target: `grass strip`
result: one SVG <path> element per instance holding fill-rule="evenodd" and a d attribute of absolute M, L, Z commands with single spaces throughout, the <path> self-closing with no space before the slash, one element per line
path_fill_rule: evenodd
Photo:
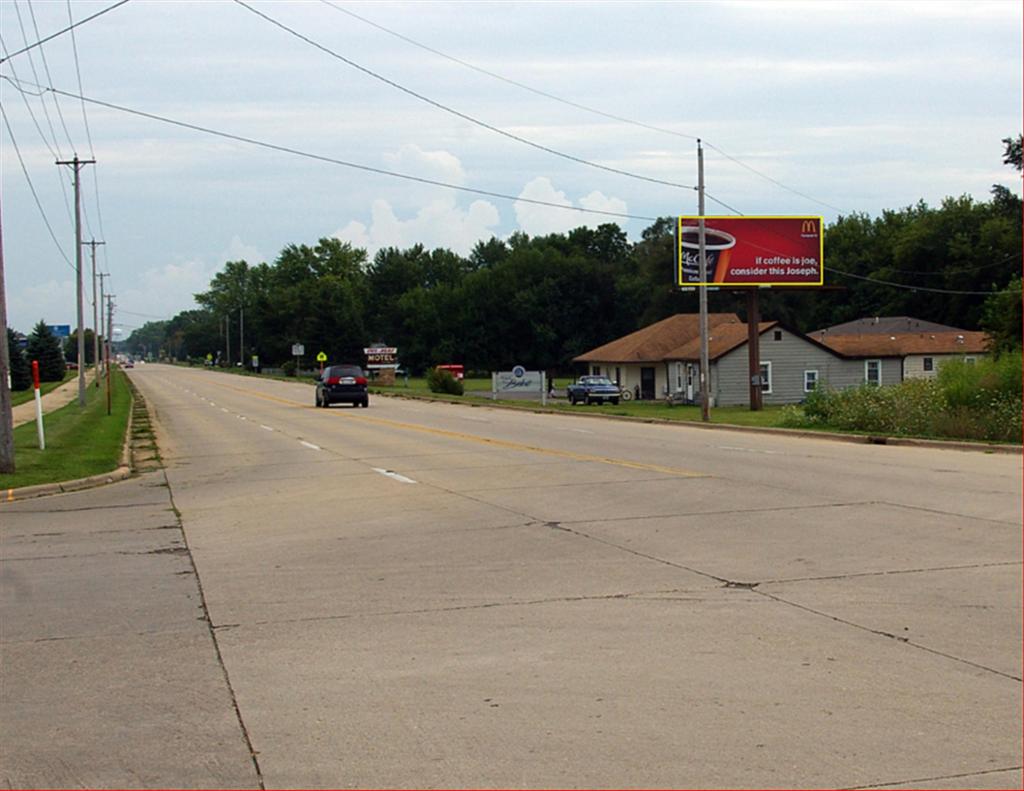
<path fill-rule="evenodd" d="M 106 414 L 106 387 L 87 389 L 85 407 L 79 407 L 77 400 L 44 416 L 46 450 L 39 450 L 36 421 L 15 428 L 14 437 L 16 473 L 9 475 L 0 475 L 0 489 L 18 488 L 24 486 L 73 480 L 114 470 L 119 466 L 131 404 L 131 395 L 123 373 L 115 370 L 112 375 L 111 416 Z"/>

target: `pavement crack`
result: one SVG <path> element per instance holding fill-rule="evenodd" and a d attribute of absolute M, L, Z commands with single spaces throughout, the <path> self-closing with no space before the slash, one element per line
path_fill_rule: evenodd
<path fill-rule="evenodd" d="M 853 572 L 842 574 L 807 577 L 782 578 L 762 581 L 763 585 L 802 582 L 829 581 L 859 578 L 863 577 L 927 573 L 931 572 L 979 569 L 1021 565 L 1023 561 L 997 561 L 999 562 L 979 563 L 947 566 L 927 567 L 908 569 L 897 569 L 861 572 Z"/>
<path fill-rule="evenodd" d="M 820 617 L 901 643 L 922 651 L 947 659 L 1018 682 L 1024 679 L 1006 672 L 914 642 L 908 638 L 863 625 L 817 609 L 791 601 L 762 590 L 754 592 L 781 604 L 789 606 Z"/>
<path fill-rule="evenodd" d="M 172 508 L 178 520 L 184 543 L 183 551 L 187 555 L 197 586 L 202 614 L 201 619 L 205 621 L 216 656 L 239 728 L 250 757 L 260 790 L 266 788 L 258 757 L 258 753 L 255 749 L 249 732 L 239 706 L 237 695 L 233 687 L 230 677 L 210 614 L 208 604 L 201 577 L 195 563 L 181 517 L 181 513 L 174 500 L 174 490 L 167 475 L 166 468 L 160 470 L 167 487 L 167 494 Z"/>
<path fill-rule="evenodd" d="M 920 787 L 924 784 L 947 780 L 954 780 L 964 778 L 1011 772 L 1021 771 L 1024 766 L 1018 765 L 1010 767 L 995 769 L 988 769 L 965 773 L 947 774 L 907 780 L 901 780 L 855 786 L 844 787 L 843 791 L 863 791 L 867 789 L 884 788 L 890 788 L 894 786 L 910 786 L 914 788 Z"/>

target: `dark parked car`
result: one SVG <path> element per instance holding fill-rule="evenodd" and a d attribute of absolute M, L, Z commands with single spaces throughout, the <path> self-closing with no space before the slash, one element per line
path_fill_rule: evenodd
<path fill-rule="evenodd" d="M 607 402 L 617 405 L 621 396 L 620 388 L 606 376 L 581 376 L 576 383 L 567 386 L 567 396 L 570 404 L 574 405 L 580 401 L 586 404 Z"/>
<path fill-rule="evenodd" d="M 322 374 L 317 377 L 315 403 L 317 407 L 327 407 L 334 403 L 348 403 L 366 408 L 369 404 L 368 395 L 367 380 L 360 366 L 345 364 L 326 366 Z"/>

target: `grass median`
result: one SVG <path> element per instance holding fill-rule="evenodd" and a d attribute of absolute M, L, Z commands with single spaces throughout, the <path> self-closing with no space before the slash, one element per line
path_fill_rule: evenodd
<path fill-rule="evenodd" d="M 112 375 L 111 416 L 106 413 L 106 388 L 87 388 L 85 407 L 78 406 L 77 400 L 44 416 L 46 450 L 39 450 L 35 420 L 14 429 L 15 462 L 16 473 L 9 475 L 0 475 L 0 490 L 39 484 L 68 481 L 108 472 L 119 467 L 131 405 L 131 394 L 123 373 L 115 370 Z"/>

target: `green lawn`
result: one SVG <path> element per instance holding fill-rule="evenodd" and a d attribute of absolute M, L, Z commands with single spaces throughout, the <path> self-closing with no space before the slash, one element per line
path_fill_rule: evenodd
<path fill-rule="evenodd" d="M 34 389 L 30 386 L 27 390 L 17 391 L 12 391 L 11 394 L 12 407 L 28 402 L 34 399 Z M 73 371 L 68 371 L 62 381 L 54 382 L 40 382 L 40 394 L 45 395 L 61 385 L 77 376 L 77 372 Z M 91 377 L 87 376 L 87 383 L 92 383 Z"/>
<path fill-rule="evenodd" d="M 9 475 L 0 475 L 0 490 L 31 485 L 72 480 L 111 471 L 119 466 L 131 403 L 131 395 L 123 373 L 113 371 L 112 414 L 106 415 L 106 388 L 87 388 L 85 408 L 79 407 L 76 400 L 64 407 L 44 416 L 46 450 L 40 450 L 38 446 L 37 426 L 34 420 L 14 429 L 16 473 Z"/>
<path fill-rule="evenodd" d="M 555 379 L 555 388 L 560 397 L 549 401 L 548 408 L 574 414 L 601 414 L 633 417 L 643 419 L 654 419 L 701 422 L 701 411 L 699 406 L 668 406 L 662 401 L 639 401 L 621 402 L 617 405 L 570 406 L 564 397 L 565 387 L 572 379 Z M 430 393 L 425 378 L 409 378 L 408 384 L 400 377 L 394 386 L 383 386 L 371 383 L 371 390 L 382 394 L 407 395 L 467 403 L 514 405 L 525 408 L 535 408 L 540 406 L 539 401 L 511 400 L 491 401 L 489 397 L 479 397 L 468 395 L 461 397 Z M 781 407 L 771 406 L 757 412 L 750 411 L 748 407 L 722 407 L 711 410 L 711 422 L 751 426 L 777 427 L 781 425 Z M 491 380 L 486 378 L 467 379 L 463 382 L 467 393 L 491 391 Z"/>

